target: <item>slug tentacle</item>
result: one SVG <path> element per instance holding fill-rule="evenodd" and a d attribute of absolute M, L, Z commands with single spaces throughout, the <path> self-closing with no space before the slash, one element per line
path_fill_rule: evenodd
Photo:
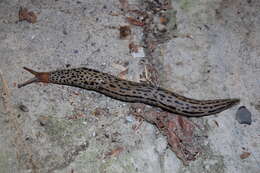
<path fill-rule="evenodd" d="M 47 72 L 37 72 L 29 68 L 25 67 L 23 67 L 25 70 L 33 74 L 35 77 L 32 78 L 21 84 L 18 84 L 18 88 L 20 88 L 32 83 L 41 82 L 45 83 L 49 83 L 49 73 Z"/>
<path fill-rule="evenodd" d="M 60 70 L 49 72 L 37 72 L 25 67 L 23 68 L 36 76 L 28 81 L 22 84 L 18 85 L 18 88 L 25 86 L 31 83 L 38 82 L 42 82 L 49 83 L 72 86 L 95 91 L 115 99 L 127 102 L 133 102 L 142 103 L 162 108 L 164 110 L 181 115 L 191 117 L 197 117 L 206 116 L 218 113 L 223 111 L 239 103 L 239 99 L 227 99 L 205 100 L 198 100 L 185 97 L 177 94 L 165 89 L 159 87 L 144 83 L 139 83 L 118 78 L 112 75 L 95 70 L 87 68 L 80 68 Z"/>

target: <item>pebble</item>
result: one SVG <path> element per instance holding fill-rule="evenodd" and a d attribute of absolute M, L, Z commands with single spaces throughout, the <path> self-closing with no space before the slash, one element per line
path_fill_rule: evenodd
<path fill-rule="evenodd" d="M 252 121 L 251 116 L 251 112 L 244 106 L 240 106 L 242 107 L 239 107 L 236 113 L 236 120 L 241 124 L 246 124 L 251 125 Z"/>
<path fill-rule="evenodd" d="M 27 108 L 25 105 L 21 104 L 20 106 L 19 104 L 19 109 L 24 112 L 29 112 L 28 106 Z"/>

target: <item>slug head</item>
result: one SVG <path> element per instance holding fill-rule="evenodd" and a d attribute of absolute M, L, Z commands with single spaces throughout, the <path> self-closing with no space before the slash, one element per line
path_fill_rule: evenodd
<path fill-rule="evenodd" d="M 18 83 L 18 88 L 20 88 L 32 83 L 41 82 L 45 83 L 49 83 L 49 73 L 47 72 L 37 72 L 33 70 L 26 67 L 23 67 L 25 70 L 33 74 L 36 77 L 34 77 L 23 83 L 19 84 Z"/>

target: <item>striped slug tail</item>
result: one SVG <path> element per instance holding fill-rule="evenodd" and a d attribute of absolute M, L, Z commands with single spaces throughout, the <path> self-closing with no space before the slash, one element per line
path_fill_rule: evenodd
<path fill-rule="evenodd" d="M 24 67 L 25 70 L 33 74 L 35 77 L 32 78 L 23 83 L 19 84 L 18 83 L 18 88 L 19 88 L 23 87 L 32 83 L 40 82 L 49 83 L 49 73 L 47 72 L 38 72 L 26 67 Z"/>
<path fill-rule="evenodd" d="M 229 108 L 235 105 L 239 104 L 240 100 L 241 99 L 235 98 L 234 99 L 230 99 L 230 104 Z"/>
<path fill-rule="evenodd" d="M 221 101 L 217 104 L 216 104 L 214 109 L 208 111 L 208 115 L 210 115 L 214 114 L 219 113 L 232 107 L 236 105 L 240 102 L 240 99 L 235 98 L 233 99 L 229 99 L 219 100 Z"/>

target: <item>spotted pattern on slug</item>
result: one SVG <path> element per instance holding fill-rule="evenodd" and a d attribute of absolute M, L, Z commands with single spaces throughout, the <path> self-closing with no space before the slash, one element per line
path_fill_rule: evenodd
<path fill-rule="evenodd" d="M 162 88 L 143 83 L 139 83 L 118 78 L 109 74 L 97 71 L 92 69 L 86 68 L 78 68 L 74 69 L 60 70 L 57 71 L 49 72 L 49 82 L 57 84 L 73 86 L 95 91 L 115 99 L 128 102 L 137 102 L 159 107 L 167 111 L 186 116 L 205 116 L 218 113 L 231 107 L 240 101 L 237 99 L 228 99 L 206 100 L 197 100 L 185 97 L 172 92 Z"/>

